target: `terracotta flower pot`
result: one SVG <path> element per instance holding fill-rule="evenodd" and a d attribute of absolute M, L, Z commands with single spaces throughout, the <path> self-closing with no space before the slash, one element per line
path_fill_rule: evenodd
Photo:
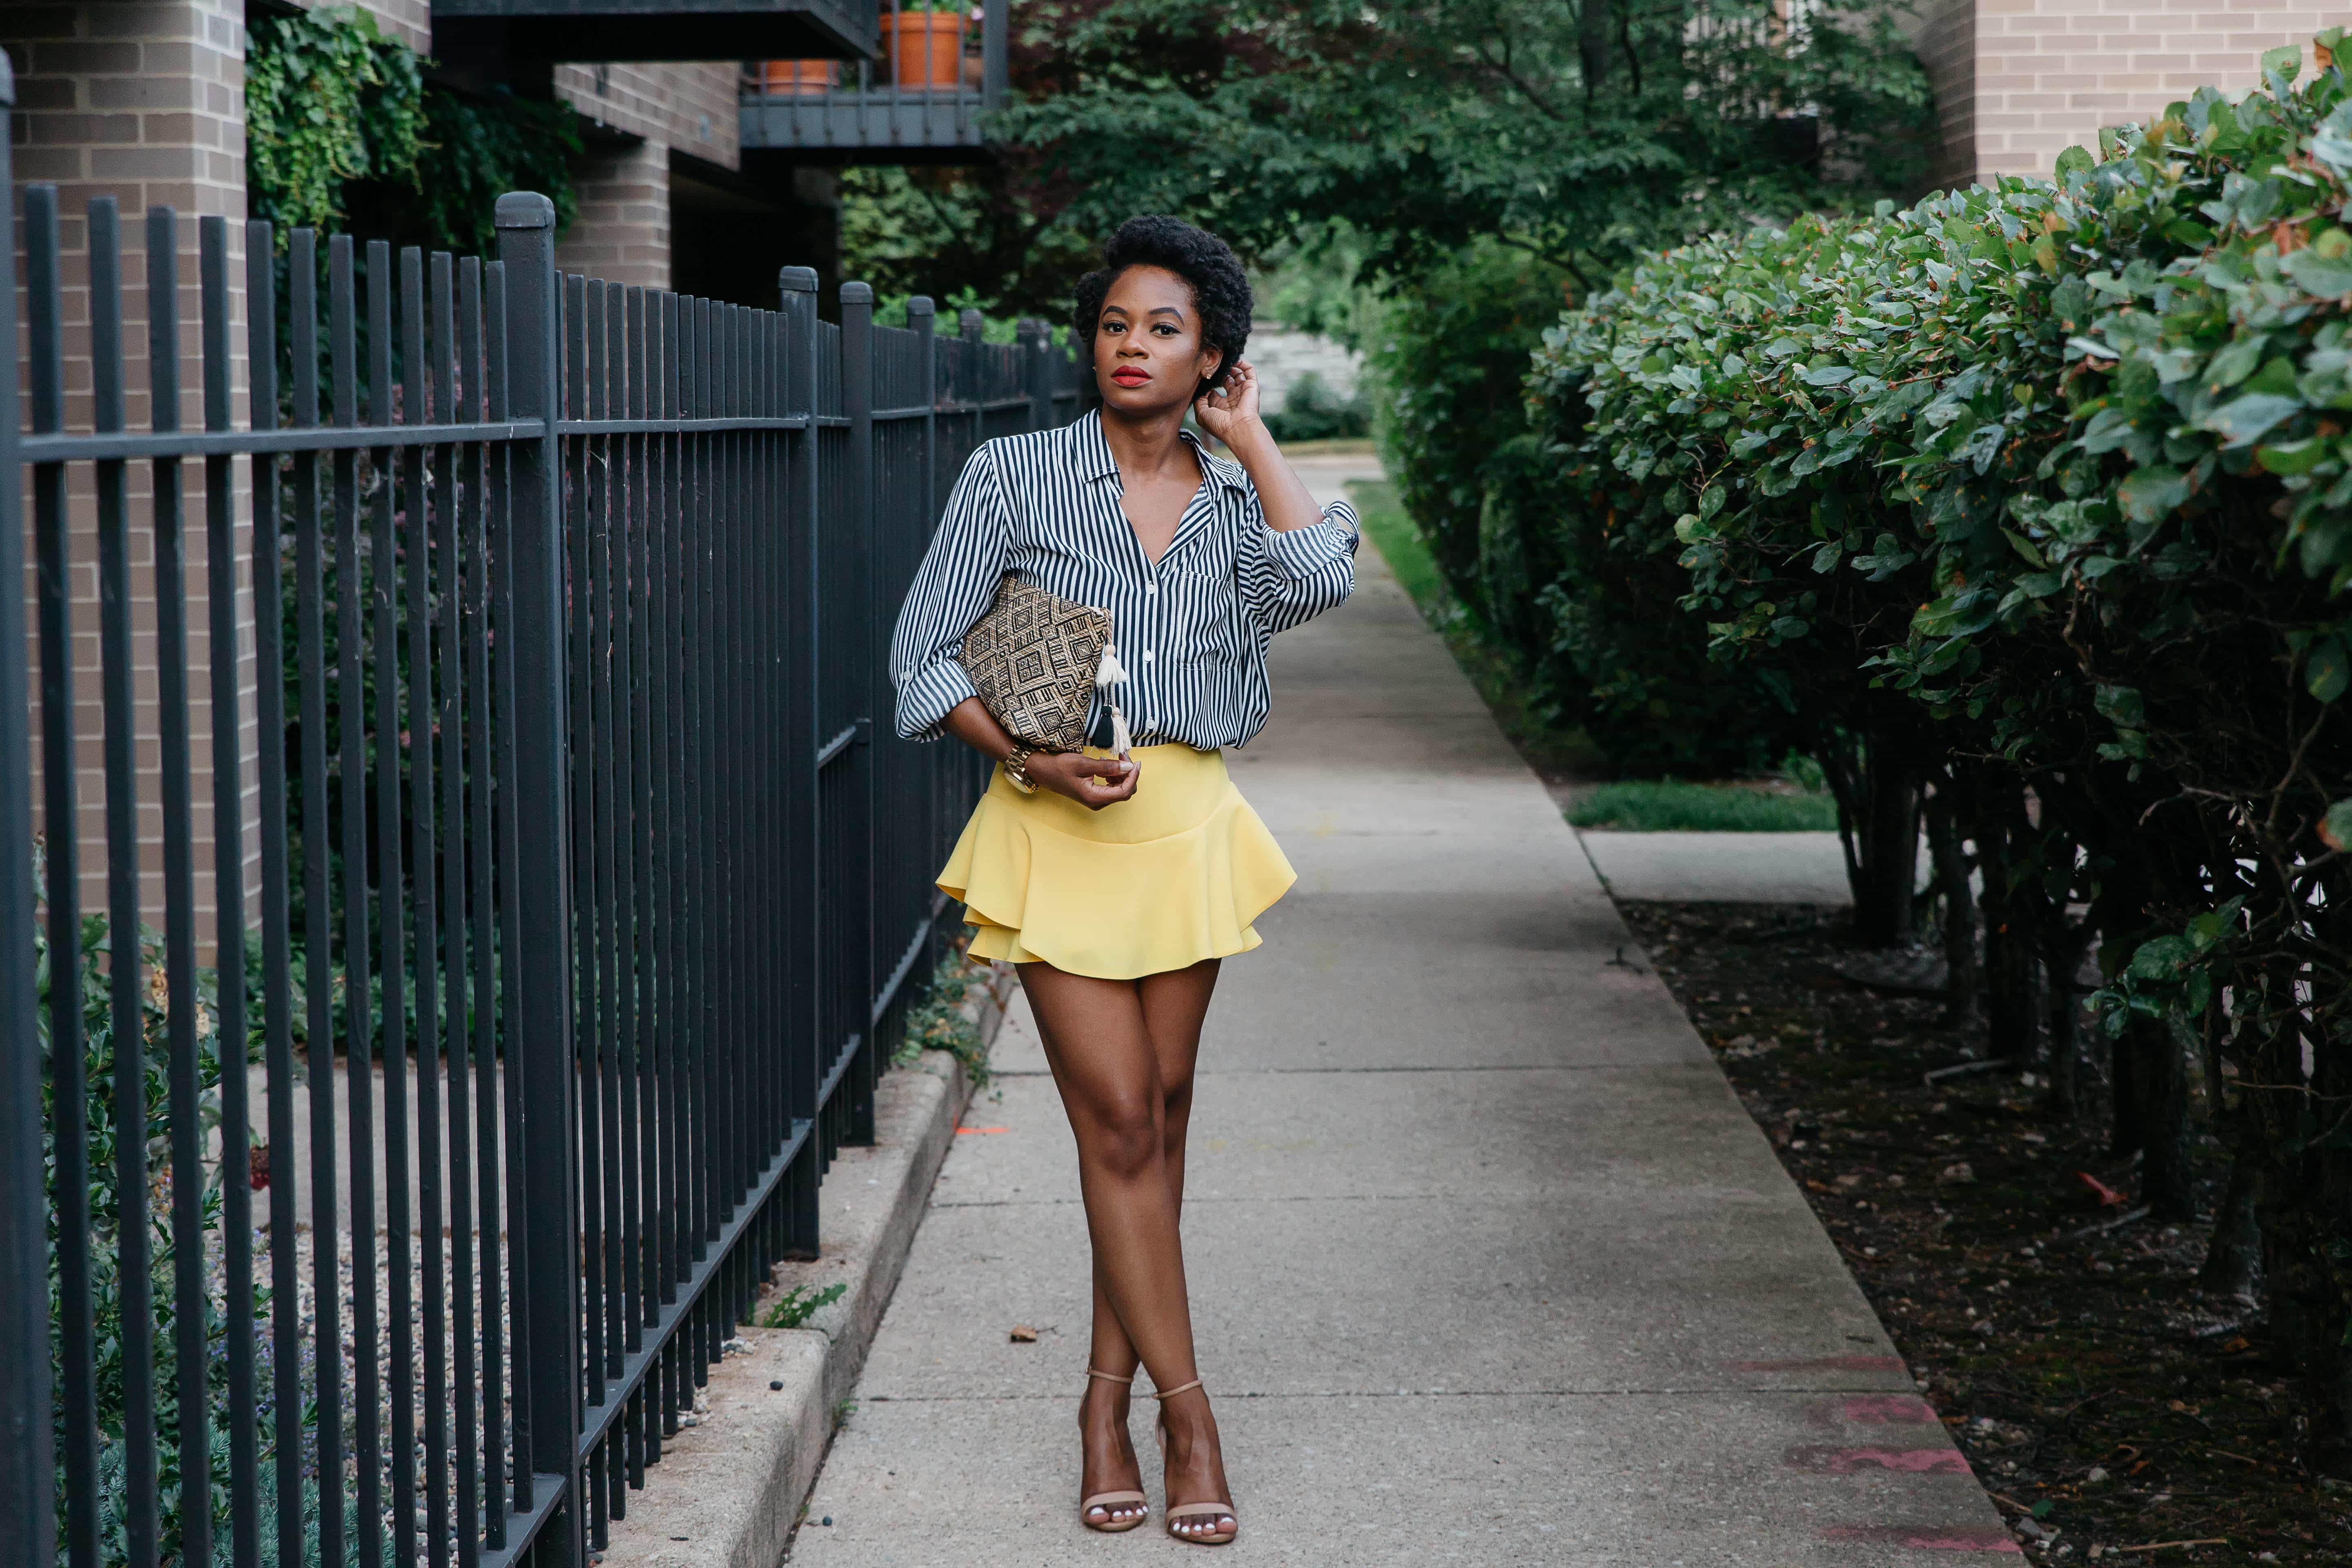
<path fill-rule="evenodd" d="M 762 88 L 767 93 L 811 95 L 832 91 L 835 86 L 838 62 L 825 59 L 808 60 L 772 60 L 762 62 L 760 72 Z"/>
<path fill-rule="evenodd" d="M 921 90 L 952 89 L 960 83 L 965 17 L 959 12 L 903 10 L 894 14 L 886 13 L 880 17 L 893 79 L 899 88 Z"/>

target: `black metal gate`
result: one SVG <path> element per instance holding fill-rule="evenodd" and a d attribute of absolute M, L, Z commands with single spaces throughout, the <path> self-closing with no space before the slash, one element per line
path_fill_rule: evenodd
<path fill-rule="evenodd" d="M 0 1530 L 15 1563 L 577 1564 L 644 1476 L 773 1259 L 815 1249 L 818 1182 L 836 1146 L 872 1138 L 875 1081 L 942 941 L 934 872 L 984 773 L 963 749 L 898 742 L 885 719 L 887 625 L 957 468 L 977 440 L 1076 413 L 1076 366 L 1033 329 L 1015 345 L 934 333 L 928 300 L 881 328 L 863 285 L 843 287 L 839 324 L 819 321 L 814 274 L 785 268 L 780 313 L 557 274 L 551 205 L 528 193 L 499 201 L 499 257 L 487 263 L 246 226 L 246 352 L 232 353 L 227 226 L 200 223 L 201 419 L 181 418 L 176 219 L 160 207 L 144 220 L 152 428 L 126 429 L 119 222 L 110 197 L 89 205 L 90 420 L 69 431 L 58 199 L 37 184 L 23 197 L 29 363 L 0 377 L 0 559 L 26 545 L 18 479 L 32 500 L 33 623 L 0 618 L 0 680 L 40 679 L 32 714 L 0 703 Z M 84 716 L 99 719 L 106 908 L 81 908 Z M 98 580 L 99 701 L 78 709 L 76 572 Z M 219 746 L 201 780 L 191 716 L 237 735 L 249 677 L 256 750 Z M 206 563 L 205 652 L 192 658 L 185 571 L 192 523 Z M 0 342 L 16 344 L 15 237 L 0 213 Z M 142 884 L 141 811 L 159 807 L 161 883 Z M 250 427 L 230 427 L 237 359 L 249 367 Z M 152 627 L 153 689 L 132 657 L 138 628 Z M 199 844 L 193 802 L 209 784 L 213 830 Z"/>

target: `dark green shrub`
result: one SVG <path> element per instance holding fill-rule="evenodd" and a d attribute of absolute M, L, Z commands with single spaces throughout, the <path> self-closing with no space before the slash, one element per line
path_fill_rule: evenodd
<path fill-rule="evenodd" d="M 2267 87 L 2233 104 L 2210 89 L 2038 182 L 2011 178 L 1864 221 L 1815 222 L 1654 257 L 1550 335 L 1535 373 L 1538 396 L 1581 431 L 1561 458 L 1604 462 L 1632 527 L 1672 532 L 1718 658 L 1780 672 L 1801 710 L 1863 728 L 1887 754 L 1908 753 L 1975 845 L 2000 941 L 1988 942 L 1997 1046 L 2029 1045 L 2033 968 L 2069 974 L 2067 904 L 2088 903 L 2111 983 L 2098 1001 L 2115 1047 L 2118 1121 L 2143 1151 L 2143 1197 L 2163 1213 L 2191 1202 L 2179 1087 L 2189 1052 L 2201 1058 L 2213 1123 L 2257 1174 L 2273 1326 L 2305 1372 L 2316 1464 L 2352 1467 L 2352 1053 L 2346 1052 L 2352 747 L 2340 699 L 2352 684 L 2352 419 L 2351 97 L 2328 33 L 2315 79 L 2294 89 L 2299 50 L 2266 56 Z M 2048 1015 L 2052 1070 L 2071 1110 L 2074 1005 L 2063 990 Z M 2019 987 L 2029 1000 L 2021 1038 L 1997 1037 L 2014 1008 Z"/>

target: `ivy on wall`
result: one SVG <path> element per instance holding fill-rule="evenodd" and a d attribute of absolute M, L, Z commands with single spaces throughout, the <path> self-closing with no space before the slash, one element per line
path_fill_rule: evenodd
<path fill-rule="evenodd" d="M 425 79 L 425 60 L 380 31 L 373 16 L 353 6 L 257 17 L 250 24 L 246 92 L 249 212 L 284 230 L 304 226 L 462 252 L 487 253 L 493 245 L 492 203 L 502 191 L 529 188 L 550 195 L 561 227 L 568 226 L 577 209 L 569 164 L 584 151 L 573 112 L 564 104 L 464 95 Z"/>
<path fill-rule="evenodd" d="M 420 58 L 382 35 L 372 15 L 352 7 L 258 17 L 250 24 L 246 88 L 249 212 L 283 228 L 340 228 L 345 186 L 355 180 L 411 178 L 420 160 L 425 120 Z"/>

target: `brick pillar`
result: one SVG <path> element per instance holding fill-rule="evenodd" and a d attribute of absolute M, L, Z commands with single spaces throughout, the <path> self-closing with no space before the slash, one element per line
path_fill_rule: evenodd
<path fill-rule="evenodd" d="M 668 147 L 649 138 L 620 152 L 585 160 L 572 170 L 579 213 L 557 247 L 558 268 L 611 281 L 667 289 L 671 279 L 670 204 Z"/>
<path fill-rule="evenodd" d="M 0 39 L 16 69 L 19 104 L 11 127 L 17 180 L 56 183 L 63 218 L 67 428 L 87 431 L 92 416 L 85 208 L 91 196 L 112 194 L 121 209 L 128 427 L 143 430 L 150 417 L 143 223 L 149 205 L 168 203 L 180 215 L 178 310 L 182 330 L 184 426 L 202 426 L 198 218 L 218 214 L 230 221 L 233 342 L 243 347 L 244 37 L 242 0 L 77 0 L 67 4 L 0 5 Z M 69 509 L 83 909 L 103 910 L 106 864 L 94 500 L 89 467 L 75 470 Z M 140 845 L 144 918 L 160 926 L 163 904 L 150 463 L 129 465 Z M 210 963 L 212 885 L 211 719 L 202 464 L 184 469 L 194 824 L 199 924 Z M 239 658 L 245 668 L 236 745 L 254 755 L 250 574 L 240 572 Z M 249 528 L 248 470 L 236 467 L 241 527 Z M 236 422 L 244 422 L 242 359 L 234 378 Z M 254 880 L 257 851 L 248 833 L 246 879 Z M 244 773 L 249 822 L 255 798 L 250 763 Z M 36 584 L 28 562 L 24 581 L 28 605 Z"/>

